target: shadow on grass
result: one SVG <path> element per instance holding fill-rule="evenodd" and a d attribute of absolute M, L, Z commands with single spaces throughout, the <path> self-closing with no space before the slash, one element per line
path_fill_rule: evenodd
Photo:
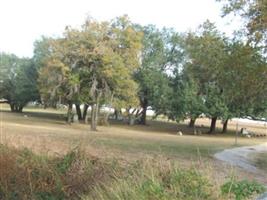
<path fill-rule="evenodd" d="M 9 122 L 24 122 L 28 120 L 26 119 L 30 119 L 32 121 L 30 122 L 36 123 L 41 122 L 39 123 L 45 122 L 53 124 L 61 125 L 66 124 L 65 115 L 62 113 L 41 112 L 33 111 L 27 111 L 20 113 L 12 112 L 8 110 L 1 110 L 0 112 L 4 113 L 3 114 L 3 120 Z"/>
<path fill-rule="evenodd" d="M 179 123 L 169 121 L 149 120 L 147 121 L 147 125 L 141 125 L 137 124 L 132 126 L 128 125 L 126 122 L 109 119 L 110 126 L 117 127 L 124 129 L 135 131 L 141 131 L 149 133 L 151 132 L 154 133 L 167 134 L 176 135 L 179 130 L 185 135 L 194 135 L 194 129 L 189 127 L 184 123 Z M 38 123 L 38 122 L 42 123 L 44 122 L 53 124 L 58 125 L 66 125 L 66 114 L 61 111 L 63 110 L 46 110 L 42 109 L 42 110 L 33 108 L 35 109 L 27 109 L 22 113 L 14 113 L 7 109 L 1 110 L 4 114 L 4 120 L 12 122 L 21 122 L 28 121 L 25 119 L 30 118 L 31 122 Z M 235 131 L 230 130 L 225 134 L 221 134 L 221 129 L 216 130 L 215 134 L 208 134 L 209 127 L 201 125 L 196 125 L 196 130 L 201 134 L 199 135 L 204 135 L 214 137 L 220 136 L 225 137 L 231 137 L 235 135 Z M 80 122 L 81 126 L 85 122 Z"/>

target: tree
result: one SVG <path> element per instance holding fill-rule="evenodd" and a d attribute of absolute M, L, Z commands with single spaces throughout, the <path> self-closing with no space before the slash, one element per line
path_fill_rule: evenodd
<path fill-rule="evenodd" d="M 249 38 L 249 42 L 253 41 L 256 43 L 254 44 L 259 44 L 263 46 L 266 51 L 267 33 L 267 1 L 263 0 L 218 0 L 216 1 L 223 2 L 224 5 L 222 11 L 223 9 L 223 16 L 233 13 L 241 16 L 244 20 L 245 25 L 248 31 L 247 30 L 247 35 Z"/>
<path fill-rule="evenodd" d="M 216 127 L 216 121 L 218 118 L 224 121 L 223 132 L 227 132 L 227 121 L 233 117 L 243 117 L 255 114 L 263 111 L 266 100 L 266 76 L 266 60 L 262 54 L 260 48 L 254 47 L 248 43 L 241 42 L 235 39 L 231 41 L 218 33 L 213 25 L 208 22 L 203 24 L 203 30 L 198 34 L 188 34 L 186 50 L 188 54 L 189 60 L 187 70 L 192 74 L 193 78 L 199 86 L 199 94 L 201 95 L 205 103 L 205 114 L 211 118 L 210 134 L 214 132 Z"/>
<path fill-rule="evenodd" d="M 59 60 L 55 58 L 52 58 L 46 62 L 45 66 L 40 69 L 38 83 L 42 101 L 47 105 L 54 105 L 58 102 L 61 104 L 67 104 L 68 108 L 67 119 L 68 123 L 71 123 L 73 98 L 74 94 L 77 94 L 78 90 L 77 83 L 77 79 L 71 75 L 69 67 L 67 66 Z"/>
<path fill-rule="evenodd" d="M 224 100 L 227 106 L 229 112 L 225 119 L 226 120 L 232 117 L 238 117 L 257 116 L 261 113 L 265 112 L 266 108 L 267 97 L 266 93 L 267 87 L 266 88 L 267 82 L 267 68 L 266 59 L 263 57 L 258 49 L 251 46 L 240 41 L 233 41 L 228 43 L 228 54 L 225 66 L 220 72 L 220 76 L 218 78 L 218 82 L 222 87 Z M 227 124 L 226 124 L 223 131 L 226 132 L 227 130 Z"/>
<path fill-rule="evenodd" d="M 45 108 L 49 106 L 56 108 L 58 102 L 63 104 L 66 103 L 61 90 L 62 88 L 63 82 L 66 82 L 67 66 L 60 62 L 54 54 L 55 50 L 54 46 L 55 46 L 57 40 L 52 38 L 43 37 L 39 40 L 35 41 L 34 46 L 34 53 L 33 60 L 35 65 L 38 70 L 39 74 L 38 82 L 38 86 L 41 96 L 41 101 L 44 105 Z"/>
<path fill-rule="evenodd" d="M 201 95 L 199 95 L 199 87 L 198 85 L 188 72 L 186 70 L 186 66 L 181 73 L 176 73 L 175 76 L 172 81 L 172 90 L 173 88 L 172 94 L 170 100 L 171 101 L 169 110 L 168 114 L 169 118 L 170 118 L 177 121 L 183 120 L 189 118 L 190 120 L 189 127 L 193 128 L 195 126 L 195 122 L 196 120 L 199 116 L 200 115 L 205 112 L 205 108 L 203 99 Z"/>
<path fill-rule="evenodd" d="M 245 35 L 248 39 L 247 40 L 247 47 L 250 46 L 259 47 L 261 48 L 256 50 L 256 51 L 263 50 L 261 53 L 266 52 L 267 36 L 267 2 L 263 0 L 253 0 L 249 1 L 233 0 L 216 0 L 224 4 L 222 11 L 223 11 L 223 17 L 232 13 L 240 16 L 244 20 L 244 24 L 247 31 Z M 254 105 L 258 105 L 259 109 L 251 109 L 251 105 L 247 107 L 256 112 L 252 115 L 258 114 L 259 116 L 266 107 L 262 105 L 266 105 L 266 99 L 262 102 L 260 101 L 254 102 Z M 239 114 L 243 115 L 244 111 Z M 259 112 L 255 110 L 261 110 Z M 252 49 L 252 47 L 249 48 Z M 255 49 L 253 51 L 255 52 Z M 246 60 L 246 58 L 243 59 Z M 257 71 L 257 69 L 254 70 Z M 258 83 L 255 84 L 258 85 Z"/>
<path fill-rule="evenodd" d="M 133 103 L 132 98 L 135 98 L 136 85 L 132 78 L 133 71 L 139 66 L 138 56 L 141 46 L 141 34 L 135 30 L 130 22 L 126 17 L 122 17 L 110 22 L 99 22 L 92 20 L 87 20 L 80 30 L 67 27 L 63 38 L 55 40 L 52 46 L 52 55 L 46 64 L 51 64 L 51 68 L 58 69 L 58 73 L 51 85 L 54 89 L 50 91 L 60 90 L 64 96 L 70 102 L 82 102 L 92 107 L 91 116 L 91 129 L 95 132 L 97 125 L 100 105 L 112 105 L 114 101 L 118 106 L 121 102 Z M 43 73 L 42 79 L 46 80 L 52 70 L 49 70 L 49 65 L 43 70 L 47 72 L 47 76 Z M 42 87 L 47 90 L 48 87 Z"/>
<path fill-rule="evenodd" d="M 191 76 L 194 81 L 198 86 L 198 96 L 204 100 L 205 108 L 204 112 L 207 116 L 211 118 L 210 133 L 214 133 L 216 126 L 216 120 L 219 118 L 223 118 L 227 112 L 227 108 L 224 104 L 224 101 L 222 97 L 222 85 L 218 84 L 218 80 L 219 76 L 222 71 L 219 69 L 223 69 L 225 64 L 225 60 L 227 56 L 226 51 L 226 44 L 224 36 L 219 33 L 211 22 L 207 21 L 200 27 L 200 32 L 195 34 L 189 33 L 186 39 L 185 49 L 188 59 L 186 66 L 187 73 L 191 74 Z"/>
<path fill-rule="evenodd" d="M 142 107 L 140 124 L 146 124 L 146 112 L 149 105 L 156 113 L 156 115 L 162 114 L 166 114 L 169 100 L 170 86 L 168 71 L 171 72 L 173 68 L 177 66 L 180 62 L 181 57 L 180 40 L 180 35 L 174 31 L 170 29 L 166 29 L 160 30 L 155 27 L 151 25 L 150 26 L 138 27 L 144 32 L 143 43 L 143 47 L 141 57 L 141 66 L 135 75 L 135 80 L 139 83 L 139 88 L 138 93 L 140 104 L 141 109 Z"/>
<path fill-rule="evenodd" d="M 205 87 L 206 91 L 204 96 L 205 100 L 205 105 L 206 109 L 205 114 L 209 117 L 211 118 L 211 124 L 210 128 L 209 133 L 214 133 L 216 129 L 216 122 L 218 118 L 225 119 L 226 117 L 224 116 L 228 116 L 228 108 L 225 102 L 224 95 L 223 97 L 223 92 L 222 88 L 217 86 L 216 83 L 212 84 L 210 83 Z"/>
<path fill-rule="evenodd" d="M 14 77 L 14 72 L 16 71 L 17 67 L 17 62 L 18 58 L 15 55 L 11 54 L 1 53 L 0 56 L 0 78 L 1 82 L 0 87 L 0 98 L 4 98 L 8 101 L 10 98 L 10 94 L 12 86 L 12 81 Z"/>
<path fill-rule="evenodd" d="M 42 36 L 42 38 L 34 42 L 34 51 L 33 60 L 38 70 L 43 67 L 46 63 L 47 59 L 52 55 L 53 50 L 51 46 L 53 42 L 55 39 L 47 37 Z"/>
<path fill-rule="evenodd" d="M 26 104 L 31 101 L 35 101 L 39 99 L 39 95 L 36 82 L 38 74 L 33 62 L 31 59 L 19 58 L 13 55 L 1 54 L 0 57 L 1 62 L 0 66 L 1 72 L 1 78 L 2 82 L 1 87 L 1 97 L 6 99 L 10 107 L 12 112 L 21 112 Z"/>

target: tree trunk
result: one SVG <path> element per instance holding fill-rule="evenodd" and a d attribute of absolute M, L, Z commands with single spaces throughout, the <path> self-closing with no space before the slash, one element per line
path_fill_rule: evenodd
<path fill-rule="evenodd" d="M 128 125 L 133 125 L 134 124 L 132 119 L 133 117 L 133 115 L 131 111 L 130 113 L 131 107 L 127 108 L 126 109 L 127 117 L 128 123 L 127 121 Z M 136 109 L 132 110 L 135 111 L 135 110 Z"/>
<path fill-rule="evenodd" d="M 228 123 L 229 119 L 226 119 L 223 124 L 223 128 L 222 133 L 226 133 L 227 131 Z"/>
<path fill-rule="evenodd" d="M 23 105 L 19 105 L 18 108 L 18 112 L 21 113 L 22 113 L 24 105 L 23 107 Z"/>
<path fill-rule="evenodd" d="M 44 109 L 47 109 L 48 106 L 47 103 L 44 103 Z"/>
<path fill-rule="evenodd" d="M 196 127 L 195 126 L 196 119 L 195 118 L 191 118 L 189 123 L 188 127 L 192 128 Z"/>
<path fill-rule="evenodd" d="M 56 101 L 52 103 L 52 108 L 57 109 L 57 102 Z"/>
<path fill-rule="evenodd" d="M 96 106 L 94 103 L 91 107 L 91 129 L 92 131 L 96 131 L 95 118 L 95 110 Z"/>
<path fill-rule="evenodd" d="M 209 132 L 210 134 L 215 133 L 216 127 L 216 125 L 217 117 L 212 117 L 211 122 L 211 124 Z"/>
<path fill-rule="evenodd" d="M 11 112 L 15 112 L 20 113 L 23 111 L 24 106 L 19 104 L 11 103 L 10 106 Z"/>
<path fill-rule="evenodd" d="M 119 112 L 118 109 L 115 109 L 114 112 L 115 120 L 119 120 L 118 119 Z"/>
<path fill-rule="evenodd" d="M 15 105 L 12 103 L 10 103 L 10 106 L 11 112 L 15 112 Z"/>
<path fill-rule="evenodd" d="M 70 124 L 71 124 L 72 120 L 72 103 L 69 102 L 68 106 L 67 117 L 67 123 Z"/>
<path fill-rule="evenodd" d="M 76 109 L 76 113 L 78 116 L 78 120 L 82 120 L 82 115 L 81 111 L 80 104 L 75 104 Z"/>
<path fill-rule="evenodd" d="M 91 118 L 91 131 L 97 131 L 98 114 L 98 109 L 99 105 L 98 100 L 97 103 L 96 103 L 92 105 Z"/>
<path fill-rule="evenodd" d="M 110 113 L 108 112 L 104 114 L 103 119 L 103 125 L 108 126 L 109 124 L 109 117 Z"/>
<path fill-rule="evenodd" d="M 147 111 L 148 103 L 147 99 L 144 99 L 144 101 L 142 105 L 142 113 L 140 123 L 142 125 L 146 125 L 146 115 Z"/>
<path fill-rule="evenodd" d="M 89 105 L 87 104 L 85 104 L 84 107 L 83 111 L 82 120 L 85 120 L 86 118 Z"/>

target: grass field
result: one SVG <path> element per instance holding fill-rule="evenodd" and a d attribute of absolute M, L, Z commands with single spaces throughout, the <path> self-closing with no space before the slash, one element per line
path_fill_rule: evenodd
<path fill-rule="evenodd" d="M 212 135 L 204 134 L 200 136 L 195 136 L 192 129 L 187 128 L 186 124 L 178 124 L 170 122 L 149 121 L 147 126 L 129 126 L 120 122 L 111 122 L 111 126 L 100 126 L 98 133 L 90 132 L 89 125 L 85 124 L 79 124 L 67 125 L 64 120 L 64 111 L 46 110 L 26 109 L 24 113 L 20 114 L 16 114 L 5 111 L 2 112 L 3 129 L 2 133 L 3 141 L 16 146 L 26 146 L 36 150 L 45 150 L 51 152 L 61 153 L 66 151 L 73 146 L 81 144 L 87 147 L 88 151 L 99 156 L 124 156 L 129 159 L 137 157 L 160 155 L 167 157 L 193 160 L 197 157 L 210 158 L 217 151 L 233 147 L 234 143 L 234 138 L 231 133 L 224 135 L 220 134 Z M 258 139 L 238 138 L 238 145 L 251 145 L 263 142 L 266 139 Z M 208 120 L 202 119 L 198 122 L 207 126 Z M 175 134 L 180 130 L 185 134 L 182 137 Z M 203 133 L 209 129 L 205 126 L 201 128 Z"/>

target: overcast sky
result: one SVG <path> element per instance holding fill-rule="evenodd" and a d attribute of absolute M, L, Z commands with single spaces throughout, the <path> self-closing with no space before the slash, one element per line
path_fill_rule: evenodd
<path fill-rule="evenodd" d="M 66 25 L 77 26 L 82 24 L 87 16 L 89 15 L 98 20 L 108 20 L 121 15 L 125 14 L 129 15 L 130 19 L 134 22 L 144 24 L 154 24 L 160 27 L 166 26 L 175 28 L 178 32 L 184 32 L 190 29 L 195 30 L 198 25 L 208 19 L 216 23 L 219 29 L 229 34 L 234 27 L 238 26 L 237 23 L 229 25 L 230 19 L 221 19 L 221 5 L 213 0 L 2 0 L 0 3 L 0 51 L 17 54 L 19 57 L 26 56 L 31 57 L 33 53 L 33 42 L 41 37 L 41 35 L 50 36 L 60 36 Z"/>

